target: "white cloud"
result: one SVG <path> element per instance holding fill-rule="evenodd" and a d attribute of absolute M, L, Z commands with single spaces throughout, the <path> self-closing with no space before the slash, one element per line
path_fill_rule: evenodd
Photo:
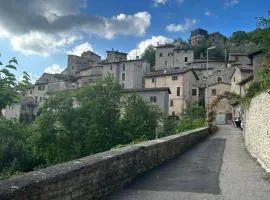
<path fill-rule="evenodd" d="M 211 16 L 212 14 L 207 8 L 205 11 L 205 16 Z"/>
<path fill-rule="evenodd" d="M 176 0 L 176 2 L 180 5 L 184 3 L 184 0 Z"/>
<path fill-rule="evenodd" d="M 49 55 L 58 51 L 62 50 L 65 45 L 70 44 L 79 39 L 79 37 L 72 35 L 58 34 L 60 35 L 53 35 L 37 32 L 31 32 L 28 34 L 26 34 L 18 36 L 11 36 L 10 40 L 12 46 L 15 51 L 19 51 L 25 54 L 32 54 L 36 55 L 49 56 Z"/>
<path fill-rule="evenodd" d="M 229 0 L 231 1 L 226 1 L 224 4 L 225 7 L 232 7 L 240 3 L 240 1 L 238 0 Z"/>
<path fill-rule="evenodd" d="M 52 74 L 58 74 L 62 72 L 65 68 L 66 67 L 61 67 L 60 65 L 54 64 L 52 65 L 47 67 L 44 71 L 44 72 Z"/>
<path fill-rule="evenodd" d="M 190 30 L 195 26 L 198 21 L 196 19 L 192 19 L 186 18 L 183 20 L 185 21 L 184 24 L 170 24 L 166 26 L 167 31 L 172 32 L 180 32 L 184 33 Z"/>
<path fill-rule="evenodd" d="M 142 41 L 138 44 L 136 48 L 131 50 L 128 55 L 128 59 L 135 59 L 137 55 L 138 56 L 141 56 L 144 51 L 147 47 L 151 45 L 156 46 L 157 46 L 158 43 L 161 44 L 169 43 L 173 41 L 173 39 L 162 36 L 152 36 L 152 38 Z"/>
<path fill-rule="evenodd" d="M 147 11 L 130 14 L 123 13 L 109 17 L 92 15 L 88 13 L 82 13 L 80 8 L 84 8 L 88 5 L 86 0 L 45 0 L 19 0 L 14 7 L 14 1 L 7 1 L 0 6 L 0 37 L 8 37 L 14 49 L 23 53 L 47 56 L 55 52 L 60 49 L 64 48 L 67 44 L 71 44 L 74 39 L 66 39 L 69 37 L 76 36 L 76 39 L 81 38 L 86 35 L 97 35 L 104 38 L 111 39 L 118 35 L 125 35 L 140 36 L 144 35 L 151 24 L 151 16 Z"/>
<path fill-rule="evenodd" d="M 122 13 L 116 16 L 114 16 L 110 19 L 110 23 L 108 23 L 105 32 L 105 37 L 109 39 L 112 39 L 116 34 L 131 35 L 144 35 L 148 27 L 150 26 L 151 22 L 151 15 L 147 12 L 139 12 L 133 15 L 127 15 Z"/>
<path fill-rule="evenodd" d="M 30 77 L 30 82 L 33 84 L 38 80 L 40 76 L 34 73 L 30 73 L 32 72 L 28 73 L 28 74 Z M 18 80 L 21 81 L 23 80 L 23 75 L 19 76 Z"/>
<path fill-rule="evenodd" d="M 154 6 L 164 5 L 169 1 L 167 0 L 153 0 L 154 2 Z"/>
<path fill-rule="evenodd" d="M 77 46 L 76 46 L 72 49 L 68 51 L 67 50 L 67 54 L 81 56 L 82 53 L 86 51 L 93 51 L 93 49 L 91 45 L 92 44 L 90 44 L 87 42 L 81 44 Z"/>

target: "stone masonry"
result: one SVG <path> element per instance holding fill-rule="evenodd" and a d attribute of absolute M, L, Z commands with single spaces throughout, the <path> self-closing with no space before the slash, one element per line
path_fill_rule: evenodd
<path fill-rule="evenodd" d="M 246 120 L 244 133 L 245 137 L 245 143 L 247 148 L 252 155 L 253 156 L 258 159 L 262 166 L 270 173 L 270 125 L 269 121 L 270 117 L 270 94 L 266 92 L 261 94 L 253 99 L 247 112 L 246 113 Z"/>
<path fill-rule="evenodd" d="M 197 143 L 209 135 L 208 128 L 202 128 L 180 134 L 138 144 L 93 155 L 76 160 L 27 173 L 23 175 L 8 179 L 0 182 L 0 200 L 16 199 L 25 200 L 29 199 L 33 200 L 48 199 L 52 200 L 61 199 L 104 199 L 118 188 L 130 181 L 136 176 L 184 152 L 189 148 Z"/>

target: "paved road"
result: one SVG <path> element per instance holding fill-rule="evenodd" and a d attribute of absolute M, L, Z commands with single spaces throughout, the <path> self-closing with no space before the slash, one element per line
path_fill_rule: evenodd
<path fill-rule="evenodd" d="M 133 200 L 137 199 L 142 200 L 270 200 L 270 181 L 260 167 L 250 157 L 244 149 L 244 146 L 240 131 L 230 126 L 220 126 L 218 133 L 203 142 L 184 154 L 169 162 L 135 179 L 132 183 L 113 195 L 109 200 Z"/>

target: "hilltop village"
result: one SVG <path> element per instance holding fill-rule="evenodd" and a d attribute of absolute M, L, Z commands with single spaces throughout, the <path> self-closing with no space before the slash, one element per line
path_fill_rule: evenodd
<path fill-rule="evenodd" d="M 8 118 L 18 118 L 22 115 L 29 114 L 33 119 L 38 115 L 39 109 L 44 103 L 48 94 L 52 92 L 79 88 L 86 84 L 94 84 L 99 80 L 110 74 L 122 85 L 124 94 L 136 93 L 142 95 L 145 100 L 158 104 L 165 115 L 171 116 L 179 116 L 188 105 L 195 104 L 206 106 L 214 100 L 216 96 L 227 91 L 231 91 L 243 95 L 249 83 L 254 78 L 253 74 L 254 68 L 258 67 L 262 61 L 262 55 L 261 51 L 256 51 L 250 54 L 235 52 L 229 52 L 228 60 L 225 55 L 225 60 L 215 60 L 211 59 L 207 60 L 205 56 L 199 59 L 195 59 L 193 46 L 207 35 L 214 47 L 216 42 L 225 40 L 225 36 L 217 32 L 209 34 L 204 29 L 195 29 L 191 34 L 188 45 L 183 43 L 159 44 L 156 45 L 155 65 L 151 68 L 148 62 L 137 57 L 135 60 L 127 60 L 127 53 L 117 51 L 113 49 L 108 51 L 106 59 L 102 60 L 100 55 L 90 51 L 82 53 L 81 56 L 72 55 L 68 55 L 67 64 L 67 68 L 60 74 L 54 74 L 44 73 L 36 82 L 32 87 L 27 90 L 21 102 L 12 105 L 6 109 L 4 115 Z M 217 118 L 221 123 L 225 123 L 233 117 L 242 115 L 240 107 L 224 99 L 216 108 L 218 114 Z"/>

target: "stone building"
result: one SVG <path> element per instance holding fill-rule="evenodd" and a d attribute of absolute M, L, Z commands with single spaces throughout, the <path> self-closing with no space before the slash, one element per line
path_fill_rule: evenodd
<path fill-rule="evenodd" d="M 113 75 L 116 80 L 126 89 L 136 89 L 143 88 L 144 83 L 143 82 L 143 78 L 146 73 L 150 71 L 150 65 L 146 62 L 142 60 L 135 60 L 115 61 L 110 61 L 108 62 L 106 58 L 106 62 L 102 62 L 102 76 L 104 77 L 108 75 Z"/>
<path fill-rule="evenodd" d="M 167 69 L 169 70 L 151 72 L 145 75 L 145 88 L 159 88 L 166 87 L 170 88 L 171 93 L 169 96 L 169 115 L 180 115 L 187 106 L 191 104 L 198 103 L 198 84 L 197 86 L 198 77 L 195 72 L 191 69 Z"/>
<path fill-rule="evenodd" d="M 208 85 L 208 88 L 205 88 L 205 99 L 206 105 L 210 106 L 213 101 L 217 98 L 217 96 L 222 94 L 227 91 L 230 91 L 231 87 L 230 83 L 220 82 L 219 82 L 212 84 Z M 230 122 L 232 119 L 232 108 L 230 102 L 226 99 L 222 99 L 217 105 L 214 109 L 215 110 L 217 114 L 216 119 L 216 123 L 219 124 L 227 124 L 229 120 Z"/>
<path fill-rule="evenodd" d="M 111 51 L 107 51 L 106 63 L 107 62 L 113 62 L 126 61 L 127 59 L 127 53 L 116 51 L 113 49 Z"/>
<path fill-rule="evenodd" d="M 155 70 L 160 70 L 176 68 L 176 67 L 181 68 L 185 67 L 187 63 L 192 62 L 193 62 L 194 58 L 194 53 L 193 49 L 188 46 L 176 46 L 172 44 L 164 44 L 166 45 L 161 45 L 156 47 L 156 55 Z"/>
<path fill-rule="evenodd" d="M 208 35 L 208 31 L 203 29 L 198 28 L 200 29 L 196 29 L 192 31 L 191 30 L 191 35 L 189 41 L 192 46 L 196 45 L 197 43 Z"/>
<path fill-rule="evenodd" d="M 235 53 L 231 52 L 230 54 L 229 52 L 229 61 L 234 62 L 234 64 L 240 64 L 251 65 L 251 60 L 248 55 L 249 54 L 243 53 Z"/>
<path fill-rule="evenodd" d="M 76 82 L 75 80 L 76 87 L 80 88 L 81 87 L 86 84 L 93 84 L 97 82 L 97 81 L 102 79 L 102 68 L 103 66 L 99 64 L 96 65 L 92 66 L 91 66 L 84 69 L 80 71 L 78 76 L 75 78 Z"/>
<path fill-rule="evenodd" d="M 81 56 L 72 55 L 68 55 L 68 63 L 67 67 L 62 73 L 62 75 L 69 76 L 77 76 L 80 71 L 88 67 L 98 63 L 101 61 L 101 56 L 98 55 L 90 51 L 89 51 L 82 53 Z"/>
<path fill-rule="evenodd" d="M 240 94 L 240 87 L 239 82 L 247 78 L 253 74 L 253 68 L 251 66 L 245 65 L 234 66 L 234 70 L 230 77 L 231 81 L 231 92 L 233 92 L 237 94 Z"/>
<path fill-rule="evenodd" d="M 208 37 L 208 38 L 211 42 L 212 45 L 216 45 L 217 43 L 222 42 L 224 43 L 227 39 L 226 36 L 225 36 L 218 32 L 213 32 L 215 33 L 210 33 Z"/>
<path fill-rule="evenodd" d="M 169 100 L 169 96 L 171 93 L 170 88 L 166 87 L 162 87 L 158 88 L 150 88 L 132 89 L 125 89 L 123 92 L 123 93 L 128 94 L 137 94 L 141 95 L 144 99 L 145 100 L 149 102 L 156 103 L 164 114 L 166 115 L 164 116 L 168 116 Z"/>

